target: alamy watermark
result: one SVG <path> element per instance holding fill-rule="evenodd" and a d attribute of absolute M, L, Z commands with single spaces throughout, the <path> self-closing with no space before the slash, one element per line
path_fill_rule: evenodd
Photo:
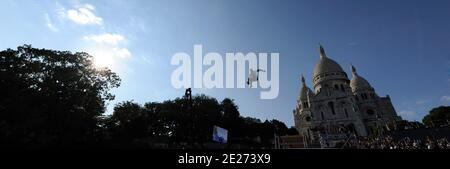
<path fill-rule="evenodd" d="M 234 53 L 226 53 L 224 59 L 219 53 L 212 52 L 208 53 L 203 56 L 202 45 L 194 45 L 194 56 L 193 61 L 189 54 L 182 52 L 174 54 L 171 60 L 171 64 L 178 66 L 173 72 L 171 76 L 171 83 L 174 88 L 209 88 L 261 88 L 263 89 L 260 94 L 260 99 L 274 99 L 278 97 L 279 91 L 279 53 L 258 53 L 258 54 L 251 52 L 245 54 L 240 52 Z M 211 66 L 205 71 L 203 71 L 203 66 Z M 269 61 L 270 57 L 270 68 L 268 67 Z M 224 60 L 225 58 L 225 70 L 224 67 Z M 248 63 L 248 69 L 245 68 Z M 236 77 L 235 77 L 235 69 L 236 71 Z M 193 77 L 193 84 L 192 81 L 192 75 Z"/>

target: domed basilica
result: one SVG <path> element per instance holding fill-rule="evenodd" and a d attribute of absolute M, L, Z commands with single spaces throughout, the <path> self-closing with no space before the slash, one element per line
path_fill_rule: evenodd
<path fill-rule="evenodd" d="M 294 111 L 295 126 L 299 132 L 306 139 L 312 140 L 317 138 L 317 133 L 354 133 L 359 136 L 366 136 L 370 134 L 376 134 L 391 124 L 395 124 L 395 121 L 402 119 L 397 114 L 391 102 L 389 95 L 380 98 L 368 81 L 357 73 L 357 69 L 351 65 L 352 77 L 350 81 L 347 74 L 338 63 L 328 57 L 325 52 L 324 48 L 320 45 L 320 60 L 315 66 L 313 74 L 313 91 L 306 84 L 305 79 L 302 75 L 302 84 L 296 107 Z"/>

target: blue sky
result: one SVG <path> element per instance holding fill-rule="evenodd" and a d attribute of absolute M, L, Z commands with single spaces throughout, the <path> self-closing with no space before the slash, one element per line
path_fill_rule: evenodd
<path fill-rule="evenodd" d="M 60 1 L 52 0 L 2 0 L 0 7 L 0 49 L 13 48 L 23 44 L 31 44 L 35 47 L 75 51 L 87 51 L 96 57 L 96 64 L 109 67 L 122 77 L 122 87 L 112 90 L 116 95 L 116 100 L 109 103 L 109 111 L 118 101 L 133 100 L 140 103 L 170 99 L 183 95 L 185 91 L 172 88 L 170 80 L 171 74 L 177 67 L 170 64 L 171 57 L 178 52 L 185 52 L 193 56 L 193 45 L 202 43 L 204 52 L 216 52 L 222 54 L 229 52 L 276 52 L 280 54 L 280 93 L 276 100 L 259 100 L 259 89 L 194 89 L 193 94 L 202 93 L 221 99 L 227 97 L 235 99 L 242 115 L 266 119 L 279 119 L 293 126 L 292 110 L 294 109 L 301 85 L 300 75 L 304 73 L 308 85 L 312 87 L 311 78 L 314 65 L 319 61 L 318 42 L 323 44 L 329 57 L 337 61 L 350 76 L 350 64 L 356 65 L 359 74 L 368 80 L 380 96 L 390 95 L 397 112 L 404 118 L 410 120 L 420 120 L 431 108 L 441 105 L 450 105 L 450 19 L 450 2 L 443 0 L 426 1 L 386 0 L 349 0 L 269 1 L 205 0 L 201 1 L 145 0 L 97 0 L 93 1 L 75 0 Z"/>

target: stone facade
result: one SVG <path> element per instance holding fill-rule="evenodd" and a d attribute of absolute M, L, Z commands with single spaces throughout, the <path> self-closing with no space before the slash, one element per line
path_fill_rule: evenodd
<path fill-rule="evenodd" d="M 352 72 L 352 79 L 350 80 L 339 64 L 327 57 L 324 49 L 320 45 L 320 60 L 314 69 L 313 78 L 314 90 L 311 90 L 306 84 L 304 77 L 302 75 L 302 85 L 294 112 L 295 125 L 298 131 L 305 137 L 309 139 L 314 139 L 314 133 L 321 132 L 336 133 L 353 132 L 360 136 L 365 136 L 382 131 L 379 129 L 401 119 L 397 114 L 392 104 L 389 96 L 383 97 L 378 96 L 373 87 L 362 77 L 358 74 L 355 67 L 351 66 Z"/>

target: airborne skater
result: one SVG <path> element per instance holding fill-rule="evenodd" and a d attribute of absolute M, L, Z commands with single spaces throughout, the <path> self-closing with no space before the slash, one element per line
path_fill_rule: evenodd
<path fill-rule="evenodd" d="M 250 68 L 250 72 L 249 76 L 247 80 L 247 86 L 248 84 L 249 88 L 252 88 L 252 83 L 255 82 L 259 81 L 259 72 L 266 72 L 265 70 L 261 69 L 258 68 L 256 71 Z"/>

